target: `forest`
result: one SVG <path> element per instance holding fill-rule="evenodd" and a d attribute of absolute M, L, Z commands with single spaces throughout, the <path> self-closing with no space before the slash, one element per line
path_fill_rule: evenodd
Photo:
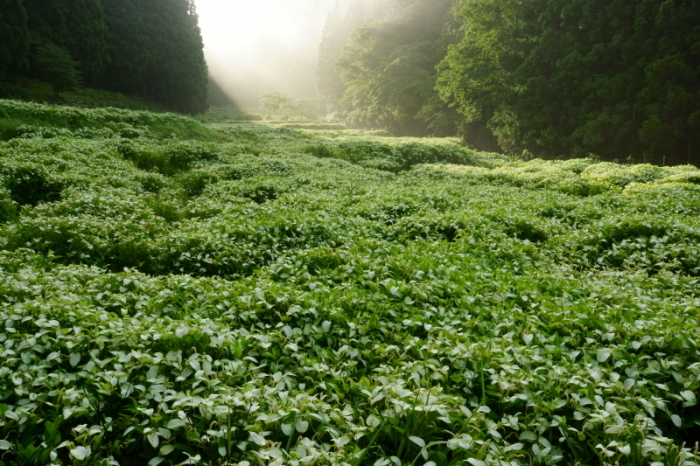
<path fill-rule="evenodd" d="M 144 2 L 137 0 L 0 0 L 0 97 L 21 98 L 27 94 L 17 80 L 24 77 L 42 80 L 52 85 L 55 95 L 79 85 L 142 96 L 157 102 L 174 111 L 192 114 L 204 112 L 208 107 L 208 79 L 201 34 L 193 0 L 151 0 Z"/>
<path fill-rule="evenodd" d="M 388 0 L 370 3 L 353 0 L 347 10 L 338 9 L 329 16 L 321 47 L 317 75 L 319 93 L 327 109 L 354 127 L 384 129 L 400 135 L 460 135 L 477 149 L 546 158 L 596 156 L 607 159 L 643 161 L 661 164 L 700 163 L 700 8 L 693 0 L 641 0 L 637 1 L 581 0 Z"/>

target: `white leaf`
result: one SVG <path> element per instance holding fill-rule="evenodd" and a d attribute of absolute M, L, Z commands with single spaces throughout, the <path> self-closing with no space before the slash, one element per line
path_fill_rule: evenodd
<path fill-rule="evenodd" d="M 186 425 L 186 421 L 179 419 L 171 419 L 166 426 L 169 429 L 173 429 L 173 430 Z"/>
<path fill-rule="evenodd" d="M 12 446 L 12 445 L 9 441 L 5 440 L 0 440 L 0 450 L 10 450 Z"/>
<path fill-rule="evenodd" d="M 676 416 L 675 414 L 671 416 L 671 419 L 675 426 L 677 427 L 681 427 L 682 423 L 682 419 L 677 415 Z"/>
<path fill-rule="evenodd" d="M 188 334 L 188 328 L 186 327 L 179 327 L 176 331 L 175 333 L 177 338 L 181 338 Z"/>
<path fill-rule="evenodd" d="M 609 358 L 612 352 L 610 349 L 604 348 L 602 348 L 598 350 L 597 355 L 597 361 L 600 363 L 606 362 Z"/>
<path fill-rule="evenodd" d="M 157 431 L 153 431 L 149 433 L 148 432 L 147 439 L 149 442 L 153 447 L 153 448 L 157 448 L 159 444 L 159 437 Z"/>
<path fill-rule="evenodd" d="M 249 432 L 249 438 L 248 440 L 260 446 L 264 446 L 266 443 L 266 441 L 264 437 L 254 432 Z"/>
<path fill-rule="evenodd" d="M 630 445 L 621 445 L 617 447 L 621 454 L 628 455 L 631 453 L 631 449 Z"/>
<path fill-rule="evenodd" d="M 424 440 L 421 438 L 414 436 L 410 436 L 409 439 L 410 440 L 422 448 L 426 445 Z"/>
<path fill-rule="evenodd" d="M 346 445 L 351 441 L 351 438 L 347 435 L 345 435 L 339 438 L 335 439 L 334 440 L 335 446 L 340 449 L 341 448 Z"/>
<path fill-rule="evenodd" d="M 373 415 L 369 415 L 366 421 L 367 426 L 375 428 L 379 426 L 380 424 L 380 420 Z"/>
<path fill-rule="evenodd" d="M 504 451 L 509 452 L 509 451 L 513 451 L 522 450 L 524 447 L 525 446 L 521 443 L 514 443 L 516 444 L 512 444 L 504 448 Z"/>
<path fill-rule="evenodd" d="M 154 457 L 148 462 L 148 466 L 156 466 L 162 462 L 166 460 L 165 459 L 161 457 Z"/>
<path fill-rule="evenodd" d="M 218 448 L 218 452 L 221 457 L 225 457 L 227 452 L 225 447 L 222 446 Z"/>
<path fill-rule="evenodd" d="M 533 335 L 531 334 L 525 334 L 524 336 L 523 334 L 523 339 L 526 345 L 530 345 L 533 339 Z"/>
<path fill-rule="evenodd" d="M 425 462 L 424 466 L 437 466 L 435 462 L 431 461 L 430 461 L 426 463 Z"/>
<path fill-rule="evenodd" d="M 282 430 L 285 435 L 289 436 L 292 434 L 293 430 L 291 425 L 287 424 L 282 424 L 281 427 Z"/>
<path fill-rule="evenodd" d="M 91 452 L 91 451 L 90 447 L 87 447 L 79 446 L 75 448 L 70 450 L 70 455 L 76 459 L 79 460 L 83 460 L 90 456 Z"/>
<path fill-rule="evenodd" d="M 80 362 L 81 356 L 79 353 L 71 353 L 69 358 L 69 362 L 72 367 L 74 367 Z"/>
<path fill-rule="evenodd" d="M 302 434 L 306 432 L 308 430 L 309 424 L 309 423 L 300 418 L 298 419 L 297 419 L 295 427 L 298 432 Z"/>
<path fill-rule="evenodd" d="M 475 466 L 486 466 L 486 463 L 482 461 L 475 458 L 470 458 L 466 460 L 468 462 Z"/>
<path fill-rule="evenodd" d="M 681 397 L 682 397 L 687 401 L 682 405 L 685 407 L 691 407 L 696 405 L 697 403 L 697 399 L 695 393 L 691 391 L 687 390 L 680 393 Z"/>
<path fill-rule="evenodd" d="M 331 322 L 327 321 L 324 321 L 322 324 L 323 331 L 326 333 L 328 333 L 330 329 L 331 325 Z"/>
<path fill-rule="evenodd" d="M 537 436 L 534 432 L 530 431 L 525 431 L 520 434 L 519 439 L 519 440 L 524 441 L 536 441 L 538 437 Z"/>

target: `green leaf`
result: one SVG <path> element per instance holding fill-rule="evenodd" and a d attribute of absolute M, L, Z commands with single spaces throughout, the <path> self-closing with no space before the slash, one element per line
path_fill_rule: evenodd
<path fill-rule="evenodd" d="M 162 456 L 166 456 L 170 454 L 176 448 L 172 445 L 166 444 L 161 447 L 159 453 Z"/>

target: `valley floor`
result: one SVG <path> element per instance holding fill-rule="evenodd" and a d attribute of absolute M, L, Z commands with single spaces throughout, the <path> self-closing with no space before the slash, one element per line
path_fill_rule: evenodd
<path fill-rule="evenodd" d="M 651 465 L 700 465 L 696 443 L 700 438 L 700 329 L 700 170 L 690 166 L 621 165 L 588 159 L 525 162 L 466 149 L 458 140 L 397 138 L 324 126 L 222 122 L 206 125 L 177 115 L 117 110 L 64 108 L 0 101 L 0 414 L 0 465 L 149 465 L 168 464 L 251 465 Z"/>

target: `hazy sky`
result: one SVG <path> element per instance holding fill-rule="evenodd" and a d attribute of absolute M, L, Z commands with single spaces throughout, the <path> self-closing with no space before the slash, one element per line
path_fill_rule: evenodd
<path fill-rule="evenodd" d="M 315 93 L 315 65 L 322 30 L 328 13 L 338 0 L 196 0 L 199 21 L 205 45 L 205 53 L 211 74 L 236 102 L 244 106 L 255 106 L 261 93 L 279 91 L 298 97 L 313 97 Z"/>

